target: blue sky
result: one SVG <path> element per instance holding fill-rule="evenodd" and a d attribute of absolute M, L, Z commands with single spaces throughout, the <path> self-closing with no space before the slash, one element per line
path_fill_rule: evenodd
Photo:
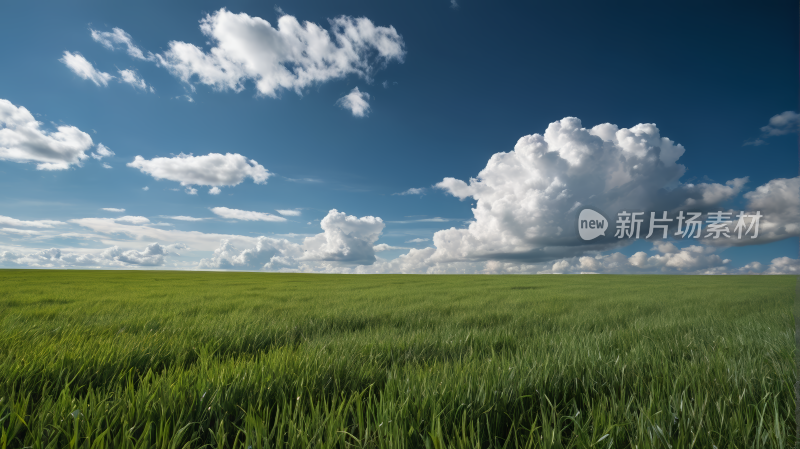
<path fill-rule="evenodd" d="M 4 67 L 0 75 L 0 180 L 0 267 L 225 269 L 357 272 L 475 272 L 498 273 L 587 272 L 723 273 L 797 273 L 800 198 L 797 141 L 798 53 L 797 3 L 785 1 L 739 6 L 718 2 L 642 6 L 638 2 L 520 5 L 513 2 L 441 2 L 252 2 L 18 3 L 1 6 L 0 29 Z M 575 203 L 598 206 L 613 223 L 620 208 L 667 211 L 696 209 L 701 212 L 764 208 L 764 232 L 753 241 L 631 240 L 577 241 Z M 499 152 L 534 152 L 535 138 L 520 146 L 519 139 L 539 133 L 564 166 L 527 166 L 522 157 L 494 166 L 489 159 Z M 637 152 L 594 127 L 607 123 L 646 142 L 640 155 L 617 167 L 619 157 Z M 683 148 L 677 161 L 666 161 L 662 137 Z M 70 127 L 72 134 L 59 141 L 58 127 Z M 40 125 L 19 116 L 27 109 Z"/>

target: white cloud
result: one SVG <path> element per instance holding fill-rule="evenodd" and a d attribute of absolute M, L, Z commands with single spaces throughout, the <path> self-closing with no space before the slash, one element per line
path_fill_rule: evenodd
<path fill-rule="evenodd" d="M 149 224 L 150 220 L 145 217 L 139 216 L 124 216 L 118 218 L 112 219 L 118 223 L 123 223 L 136 225 Z"/>
<path fill-rule="evenodd" d="M 313 237 L 308 237 L 304 240 L 303 247 L 306 252 L 301 259 L 305 260 L 332 261 L 366 265 L 374 263 L 375 259 L 373 246 L 380 236 L 385 225 L 380 218 L 369 216 L 358 218 L 332 209 L 321 222 L 321 226 L 324 232 Z"/>
<path fill-rule="evenodd" d="M 146 247 L 144 251 L 129 250 L 124 251 L 115 246 L 104 250 L 86 253 L 70 252 L 55 248 L 33 252 L 22 253 L 6 251 L 0 252 L 0 266 L 56 268 L 61 267 L 101 267 L 162 266 L 165 262 L 165 256 L 172 255 L 178 255 L 175 250 L 186 248 L 183 244 L 163 245 L 152 243 Z"/>
<path fill-rule="evenodd" d="M 115 156 L 115 153 L 101 143 L 98 143 L 97 147 L 95 152 L 91 153 L 91 157 L 95 159 L 100 160 L 105 157 Z"/>
<path fill-rule="evenodd" d="M 767 144 L 766 139 L 770 137 L 784 135 L 797 132 L 800 127 L 800 114 L 793 111 L 785 111 L 770 118 L 769 124 L 761 128 L 761 137 L 745 142 L 744 146 L 752 145 L 753 146 L 759 146 Z"/>
<path fill-rule="evenodd" d="M 114 168 L 109 164 L 107 163 L 104 163 L 102 164 L 103 168 L 110 169 Z"/>
<path fill-rule="evenodd" d="M 259 237 L 254 247 L 239 252 L 230 240 L 223 239 L 211 258 L 202 260 L 197 267 L 207 269 L 223 269 L 313 271 L 350 270 L 353 265 L 375 263 L 375 251 L 385 249 L 382 245 L 373 246 L 382 232 L 384 225 L 380 218 L 370 216 L 358 218 L 333 209 L 321 222 L 323 233 L 304 239 L 302 245 L 283 239 Z"/>
<path fill-rule="evenodd" d="M 578 238 L 575 224 L 580 206 L 586 205 L 611 217 L 624 210 L 631 211 L 665 210 L 672 212 L 687 204 L 702 213 L 738 195 L 747 178 L 733 180 L 726 183 L 683 184 L 678 181 L 687 169 L 676 162 L 686 149 L 661 135 L 654 124 L 640 124 L 628 129 L 605 123 L 586 130 L 577 118 L 569 117 L 550 124 L 545 133 L 529 135 L 519 139 L 513 152 L 494 154 L 484 169 L 468 183 L 452 178 L 446 178 L 436 186 L 463 200 L 470 197 L 478 203 L 473 209 L 474 219 L 466 230 L 453 228 L 437 232 L 434 236 L 436 251 L 434 259 L 439 262 L 473 260 L 503 260 L 525 262 L 554 260 L 611 248 L 631 241 L 621 242 L 611 234 L 585 243 Z"/>
<path fill-rule="evenodd" d="M 218 189 L 220 188 L 215 186 L 211 188 L 208 193 L 212 195 L 217 195 L 221 193 L 221 189 Z"/>
<path fill-rule="evenodd" d="M 276 210 L 278 213 L 284 216 L 299 216 L 301 215 L 301 211 L 299 210 Z"/>
<path fill-rule="evenodd" d="M 793 178 L 781 178 L 772 180 L 743 196 L 748 200 L 747 209 L 752 212 L 759 211 L 763 216 L 760 221 L 758 238 L 753 239 L 748 236 L 744 236 L 740 239 L 726 239 L 735 245 L 758 244 L 771 242 L 800 235 L 800 176 Z"/>
<path fill-rule="evenodd" d="M 12 228 L 0 228 L 0 233 L 15 235 L 26 237 L 30 237 L 44 235 L 44 233 L 40 231 L 28 230 L 24 230 Z"/>
<path fill-rule="evenodd" d="M 236 209 L 232 209 L 225 207 L 214 207 L 209 209 L 215 214 L 221 217 L 231 219 L 249 221 L 283 222 L 286 222 L 285 218 L 267 213 L 248 211 Z"/>
<path fill-rule="evenodd" d="M 79 165 L 89 156 L 84 152 L 93 146 L 92 138 L 86 133 L 73 126 L 59 125 L 56 132 L 50 132 L 40 129 L 41 123 L 35 120 L 34 116 L 24 107 L 16 107 L 8 100 L 0 99 L 0 160 L 4 160 L 22 163 L 29 162 L 37 162 L 37 170 L 59 170 L 68 169 L 72 164 Z"/>
<path fill-rule="evenodd" d="M 787 274 L 800 275 L 800 259 L 792 259 L 788 257 L 780 257 L 772 260 L 770 265 L 764 273 L 767 274 Z"/>
<path fill-rule="evenodd" d="M 148 188 L 150 187 L 146 186 L 142 188 L 142 190 L 147 191 L 150 189 Z"/>
<path fill-rule="evenodd" d="M 126 165 L 136 168 L 145 173 L 149 174 L 158 180 L 163 179 L 180 182 L 182 186 L 189 186 L 193 185 L 219 187 L 224 186 L 234 186 L 239 184 L 249 177 L 257 184 L 265 184 L 268 178 L 273 174 L 254 160 L 250 160 L 239 154 L 226 154 L 212 153 L 202 156 L 181 154 L 170 158 L 164 157 L 157 157 L 149 160 L 137 155 L 133 162 Z M 187 193 L 196 195 L 196 189 L 188 187 Z"/>
<path fill-rule="evenodd" d="M 296 259 L 302 255 L 302 250 L 300 246 L 285 239 L 275 239 L 259 236 L 254 247 L 239 252 L 229 240 L 223 239 L 211 258 L 201 260 L 197 267 L 203 269 L 226 269 L 249 270 L 261 270 L 276 271 L 282 268 L 297 268 Z"/>
<path fill-rule="evenodd" d="M 252 246 L 256 241 L 254 237 L 226 234 L 206 233 L 195 231 L 183 231 L 157 228 L 146 225 L 133 225 L 117 222 L 111 218 L 83 218 L 70 220 L 70 222 L 89 229 L 101 235 L 109 236 L 100 242 L 122 246 L 124 242 L 118 239 L 118 236 L 123 235 L 137 241 L 151 242 L 158 241 L 179 242 L 191 247 L 193 251 L 213 251 L 218 247 L 221 240 L 226 239 L 237 245 Z M 112 236 L 117 240 L 112 240 Z"/>
<path fill-rule="evenodd" d="M 427 189 L 423 188 L 409 188 L 409 189 L 403 192 L 391 194 L 394 195 L 424 195 Z"/>
<path fill-rule="evenodd" d="M 345 109 L 350 110 L 354 117 L 364 117 L 369 114 L 370 108 L 368 101 L 370 97 L 368 93 L 359 91 L 358 87 L 355 87 L 351 92 L 338 100 L 336 104 Z"/>
<path fill-rule="evenodd" d="M 175 220 L 184 221 L 199 221 L 206 220 L 206 218 L 199 218 L 188 216 L 161 216 L 161 218 L 167 218 Z"/>
<path fill-rule="evenodd" d="M 185 192 L 190 195 L 197 195 L 198 191 L 194 188 L 190 186 L 188 186 L 185 188 Z"/>
<path fill-rule="evenodd" d="M 235 14 L 223 8 L 201 19 L 201 30 L 214 46 L 208 53 L 190 43 L 175 41 L 169 42 L 169 51 L 157 56 L 159 63 L 188 84 L 195 76 L 199 82 L 221 90 L 229 89 L 238 92 L 244 88 L 245 81 L 252 79 L 259 94 L 275 97 L 282 88 L 300 92 L 308 86 L 354 74 L 369 80 L 374 69 L 394 60 L 402 62 L 405 53 L 403 40 L 393 27 L 376 27 L 369 19 L 341 16 L 329 21 L 333 35 L 316 24 L 307 21 L 302 24 L 293 16 L 283 14 L 278 20 L 276 29 L 268 21 L 242 13 Z"/>
<path fill-rule="evenodd" d="M 415 238 L 405 242 L 408 243 L 418 243 L 430 241 L 432 239 L 426 238 Z"/>
<path fill-rule="evenodd" d="M 769 124 L 761 128 L 761 130 L 767 137 L 783 135 L 797 132 L 800 125 L 800 114 L 793 111 L 786 111 L 770 118 Z"/>
<path fill-rule="evenodd" d="M 407 250 L 411 248 L 403 247 L 399 247 L 391 246 L 387 244 L 383 243 L 375 245 L 374 244 L 373 248 L 375 252 L 379 252 L 391 250 Z"/>
<path fill-rule="evenodd" d="M 147 91 L 148 87 L 145 81 L 140 77 L 132 70 L 128 69 L 118 70 L 120 77 L 120 81 L 124 82 L 129 84 L 135 88 Z"/>
<path fill-rule="evenodd" d="M 112 51 L 116 49 L 115 45 L 124 45 L 127 49 L 127 53 L 132 57 L 143 60 L 155 61 L 155 57 L 152 53 L 144 54 L 143 51 L 134 44 L 130 35 L 120 28 L 113 28 L 112 32 L 102 32 L 91 29 L 92 39 L 101 44 Z"/>
<path fill-rule="evenodd" d="M 98 86 L 107 86 L 109 81 L 114 78 L 114 76 L 98 70 L 88 61 L 84 57 L 78 53 L 70 53 L 69 51 L 65 51 L 63 57 L 58 60 L 63 63 L 76 74 L 86 80 L 90 80 Z"/>
<path fill-rule="evenodd" d="M 118 212 L 120 213 L 125 212 L 125 209 L 123 208 L 102 208 L 102 210 L 103 210 L 111 212 Z"/>
<path fill-rule="evenodd" d="M 21 220 L 10 217 L 4 216 L 0 216 L 0 225 L 8 226 L 23 227 L 46 228 L 51 228 L 55 226 L 65 224 L 64 222 L 51 220 L 35 220 L 31 221 Z"/>

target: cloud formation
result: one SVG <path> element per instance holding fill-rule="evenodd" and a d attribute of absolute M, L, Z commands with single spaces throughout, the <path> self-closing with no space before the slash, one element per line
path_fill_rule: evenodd
<path fill-rule="evenodd" d="M 301 260 L 333 261 L 354 264 L 368 265 L 375 262 L 375 258 L 373 246 L 380 236 L 385 225 L 380 218 L 369 216 L 361 217 L 349 216 L 342 212 L 332 209 L 321 222 L 323 233 L 305 239 L 303 245 L 305 252 Z"/>
<path fill-rule="evenodd" d="M 225 153 L 227 154 L 212 153 L 202 156 L 187 155 L 182 153 L 171 158 L 163 157 L 158 157 L 148 160 L 138 155 L 128 165 L 152 176 L 157 180 L 164 179 L 179 182 L 183 186 L 187 186 L 187 193 L 196 194 L 197 190 L 190 187 L 193 185 L 217 187 L 226 186 L 236 186 L 249 177 L 257 184 L 265 184 L 272 174 L 254 160 L 250 160 L 239 154 Z M 219 194 L 219 189 L 208 193 Z"/>
<path fill-rule="evenodd" d="M 115 246 L 99 251 L 84 253 L 63 251 L 56 248 L 26 253 L 7 251 L 0 252 L 0 266 L 13 267 L 31 267 L 48 268 L 71 267 L 126 267 L 135 266 L 152 267 L 165 265 L 165 256 L 172 255 L 179 256 L 174 250 L 185 249 L 183 244 L 163 245 L 152 243 L 142 251 L 130 250 L 124 251 Z"/>
<path fill-rule="evenodd" d="M 65 51 L 63 56 L 58 60 L 63 63 L 77 75 L 86 80 L 90 80 L 98 86 L 106 87 L 111 79 L 114 79 L 114 76 L 98 70 L 79 53 L 72 53 L 68 51 Z"/>
<path fill-rule="evenodd" d="M 103 210 L 111 212 L 118 212 L 120 213 L 125 212 L 125 209 L 123 208 L 102 208 L 102 210 Z"/>
<path fill-rule="evenodd" d="M 91 29 L 91 35 L 94 40 L 110 50 L 115 50 L 118 46 L 122 46 L 126 47 L 128 53 L 131 57 L 142 60 L 155 61 L 155 57 L 151 52 L 145 55 L 141 49 L 134 44 L 130 35 L 120 28 L 113 28 L 112 32 L 102 32 Z"/>
<path fill-rule="evenodd" d="M 441 262 L 471 260 L 515 260 L 521 262 L 539 262 L 581 255 L 587 251 L 607 250 L 624 243 L 613 237 L 613 232 L 588 243 L 578 238 L 576 224 L 580 208 L 589 206 L 610 218 L 622 211 L 675 211 L 682 206 L 704 212 L 736 196 L 745 184 L 746 178 L 732 180 L 724 184 L 713 183 L 693 184 L 678 182 L 687 169 L 677 161 L 685 151 L 684 147 L 661 135 L 654 124 L 640 124 L 628 129 L 605 123 L 586 130 L 578 118 L 568 117 L 549 125 L 544 133 L 521 137 L 512 152 L 493 154 L 483 171 L 467 182 L 448 177 L 435 186 L 462 200 L 472 198 L 477 204 L 473 210 L 474 220 L 467 229 L 450 228 L 434 234 L 435 260 Z"/>
<path fill-rule="evenodd" d="M 380 218 L 369 216 L 358 218 L 332 209 L 321 222 L 323 232 L 314 236 L 305 238 L 302 244 L 293 243 L 286 239 L 259 237 L 254 247 L 240 251 L 227 239 L 223 239 L 211 258 L 203 259 L 197 267 L 205 269 L 229 269 L 283 271 L 325 271 L 329 268 L 350 267 L 357 265 L 368 265 L 376 262 L 374 243 L 378 240 L 385 225 Z M 377 251 L 396 248 L 377 245 Z"/>
<path fill-rule="evenodd" d="M 235 209 L 231 209 L 226 207 L 214 207 L 209 209 L 215 214 L 221 217 L 231 219 L 247 221 L 283 222 L 287 221 L 285 218 L 267 213 L 258 212 Z"/>
<path fill-rule="evenodd" d="M 199 218 L 188 216 L 161 216 L 161 218 L 167 218 L 180 221 L 201 221 L 207 219 L 205 218 Z"/>
<path fill-rule="evenodd" d="M 4 160 L 22 163 L 29 162 L 37 162 L 37 170 L 62 170 L 67 169 L 72 165 L 80 165 L 82 161 L 89 156 L 84 152 L 93 146 L 93 142 L 90 136 L 76 127 L 64 125 L 58 126 L 56 132 L 50 132 L 40 129 L 41 125 L 27 109 L 21 106 L 17 107 L 7 100 L 0 98 L 0 160 Z"/>
<path fill-rule="evenodd" d="M 337 105 L 348 110 L 356 117 L 364 117 L 370 113 L 370 106 L 368 102 L 370 95 L 365 92 L 361 92 L 356 86 L 351 92 L 338 100 Z"/>
<path fill-rule="evenodd" d="M 7 226 L 23 227 L 46 228 L 51 228 L 55 226 L 65 224 L 64 222 L 52 220 L 35 220 L 29 221 L 16 219 L 11 217 L 4 216 L 0 216 L 0 225 Z"/>
<path fill-rule="evenodd" d="M 98 143 L 97 147 L 95 152 L 91 153 L 91 157 L 97 160 L 101 160 L 105 157 L 115 156 L 115 153 L 101 143 Z"/>
<path fill-rule="evenodd" d="M 800 114 L 793 111 L 785 111 L 770 118 L 768 125 L 761 128 L 761 137 L 744 143 L 744 147 L 749 145 L 756 146 L 766 145 L 766 138 L 794 133 L 797 133 L 800 128 Z"/>
<path fill-rule="evenodd" d="M 299 216 L 301 215 L 301 211 L 299 210 L 276 210 L 278 213 L 284 216 Z"/>
<path fill-rule="evenodd" d="M 132 70 L 128 69 L 118 70 L 120 77 L 120 81 L 129 84 L 135 88 L 141 90 L 146 91 L 148 90 L 148 86 L 144 80 L 140 77 Z M 152 93 L 155 90 L 151 87 L 149 89 Z"/>
<path fill-rule="evenodd" d="M 394 195 L 424 195 L 426 191 L 426 188 L 410 188 L 407 190 L 402 192 L 391 194 Z"/>
<path fill-rule="evenodd" d="M 293 90 L 299 94 L 308 86 L 353 74 L 369 80 L 374 70 L 392 61 L 402 62 L 405 53 L 403 40 L 393 27 L 375 26 L 369 19 L 343 16 L 330 20 L 330 32 L 311 22 L 301 23 L 292 15 L 283 15 L 278 19 L 276 29 L 266 20 L 243 13 L 235 14 L 223 8 L 200 20 L 200 30 L 214 45 L 208 52 L 191 43 L 171 41 L 168 50 L 162 55 L 157 55 L 158 62 L 176 76 L 188 83 L 195 79 L 200 83 L 222 90 L 242 91 L 247 80 L 253 81 L 259 94 L 275 98 L 281 89 Z"/>

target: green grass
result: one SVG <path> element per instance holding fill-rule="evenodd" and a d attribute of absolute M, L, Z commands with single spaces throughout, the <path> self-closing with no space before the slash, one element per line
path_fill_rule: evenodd
<path fill-rule="evenodd" d="M 443 447 L 754 448 L 794 447 L 794 316 L 795 276 L 501 276 L 323 275 L 236 273 L 0 270 L 0 448 L 168 448 Z"/>

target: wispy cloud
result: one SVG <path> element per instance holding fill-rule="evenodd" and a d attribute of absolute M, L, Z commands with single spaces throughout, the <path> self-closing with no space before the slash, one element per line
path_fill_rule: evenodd
<path fill-rule="evenodd" d="M 267 213 L 235 209 L 231 209 L 226 207 L 214 207 L 209 209 L 215 214 L 223 218 L 238 220 L 249 221 L 281 222 L 287 221 L 286 218 Z"/>
<path fill-rule="evenodd" d="M 426 188 L 422 187 L 424 188 L 410 188 L 407 190 L 402 192 L 396 193 L 391 194 L 393 195 L 424 195 L 426 191 Z"/>

